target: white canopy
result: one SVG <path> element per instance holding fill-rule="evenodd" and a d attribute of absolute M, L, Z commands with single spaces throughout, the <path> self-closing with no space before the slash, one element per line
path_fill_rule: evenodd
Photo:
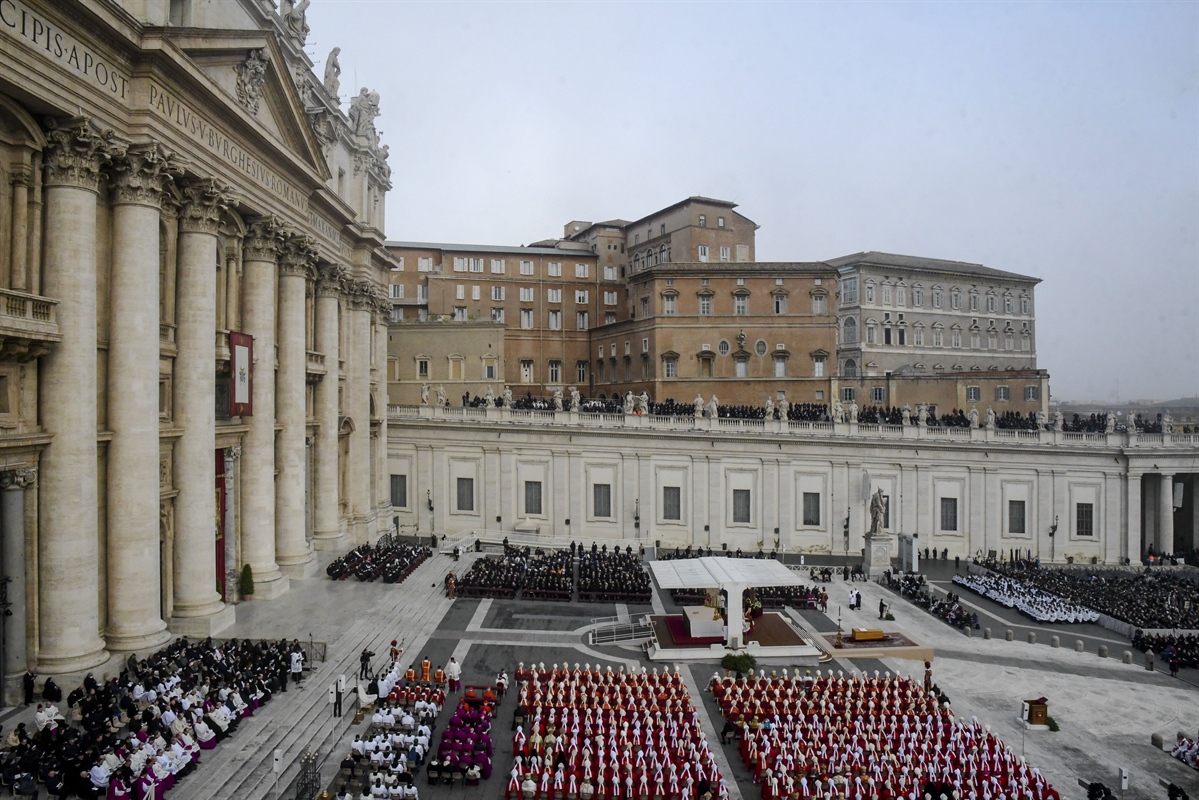
<path fill-rule="evenodd" d="M 738 586 L 746 587 L 803 585 L 807 582 L 798 574 L 774 559 L 754 559 L 719 557 L 698 558 L 648 562 L 659 586 L 664 589 L 703 588 Z"/>

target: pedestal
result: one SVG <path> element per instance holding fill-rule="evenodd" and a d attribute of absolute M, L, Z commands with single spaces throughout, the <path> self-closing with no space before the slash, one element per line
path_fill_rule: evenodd
<path fill-rule="evenodd" d="M 891 569 L 892 537 L 885 534 L 866 534 L 865 539 L 865 561 L 863 568 L 870 580 L 880 576 L 886 571 Z"/>

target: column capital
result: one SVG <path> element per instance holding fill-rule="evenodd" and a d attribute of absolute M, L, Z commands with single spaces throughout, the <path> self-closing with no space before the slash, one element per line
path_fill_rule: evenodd
<path fill-rule="evenodd" d="M 310 237 L 302 235 L 294 235 L 287 238 L 282 247 L 279 256 L 279 264 L 280 274 L 284 276 L 299 276 L 307 279 L 315 275 L 317 254 L 314 240 Z"/>
<path fill-rule="evenodd" d="M 47 146 L 44 152 L 43 162 L 46 186 L 69 186 L 92 191 L 97 191 L 102 166 L 106 163 L 115 144 L 113 131 L 102 130 L 87 117 L 78 117 L 67 120 L 50 119 L 47 123 Z"/>
<path fill-rule="evenodd" d="M 345 293 L 350 307 L 356 310 L 372 310 L 374 306 L 373 285 L 368 281 L 349 279 L 346 283 Z"/>
<path fill-rule="evenodd" d="M 33 184 L 33 171 L 32 167 L 26 164 L 19 164 L 11 167 L 9 182 L 15 187 L 21 187 L 30 188 Z"/>
<path fill-rule="evenodd" d="M 0 472 L 0 490 L 24 489 L 36 482 L 37 476 L 37 468 L 21 468 Z"/>
<path fill-rule="evenodd" d="M 242 444 L 236 444 L 225 448 L 226 456 L 231 460 L 236 461 L 240 459 L 242 455 Z"/>
<path fill-rule="evenodd" d="M 108 171 L 113 194 L 113 204 L 143 205 L 157 208 L 161 206 L 165 188 L 181 171 L 179 165 L 162 145 L 154 143 L 132 145 L 114 154 Z"/>
<path fill-rule="evenodd" d="M 245 260 L 268 261 L 275 261 L 285 242 L 286 232 L 284 224 L 274 215 L 270 215 L 257 218 L 249 222 L 247 234 L 243 242 Z"/>
<path fill-rule="evenodd" d="M 322 264 L 317 266 L 316 277 L 316 297 L 330 297 L 336 299 L 342 296 L 346 283 L 346 272 L 337 264 Z"/>
<path fill-rule="evenodd" d="M 189 183 L 182 188 L 183 200 L 179 217 L 181 231 L 187 233 L 197 233 L 216 234 L 220 224 L 221 215 L 233 202 L 228 186 L 217 179 L 208 178 Z"/>

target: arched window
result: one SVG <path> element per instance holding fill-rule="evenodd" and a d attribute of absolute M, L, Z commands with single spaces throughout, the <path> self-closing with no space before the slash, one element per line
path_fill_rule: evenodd
<path fill-rule="evenodd" d="M 844 364 L 843 373 L 843 377 L 857 377 L 858 372 L 856 362 L 854 359 L 847 359 Z"/>
<path fill-rule="evenodd" d="M 855 317 L 847 317 L 843 323 L 844 343 L 856 343 L 858 340 L 857 323 Z"/>
<path fill-rule="evenodd" d="M 668 260 L 667 253 L 667 249 L 665 243 L 659 247 L 659 263 L 666 263 Z"/>

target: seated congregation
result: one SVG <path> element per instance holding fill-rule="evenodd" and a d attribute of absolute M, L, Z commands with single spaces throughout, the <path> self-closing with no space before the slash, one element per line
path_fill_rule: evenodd
<path fill-rule="evenodd" d="M 526 670 L 522 662 L 515 674 L 518 705 L 514 718 L 513 763 L 504 794 L 506 800 L 578 800 L 636 798 L 695 800 L 729 797 L 703 729 L 698 715 L 679 672 L 640 669 L 634 673 L 576 665 L 554 665 L 548 671 L 543 663 Z"/>
<path fill-rule="evenodd" d="M 360 581 L 373 581 L 381 579 L 386 583 L 399 584 L 432 554 L 430 547 L 390 541 L 389 537 L 375 545 L 365 544 L 357 547 L 332 562 L 326 569 L 327 575 L 334 580 L 344 580 L 352 575 Z"/>
<path fill-rule="evenodd" d="M 838 797 L 859 800 L 938 796 L 992 800 L 1009 797 L 1058 800 L 1059 795 L 1035 767 L 1031 767 L 974 718 L 968 724 L 956 719 L 936 690 L 906 676 L 848 677 L 817 672 L 816 677 L 758 676 L 736 679 L 714 675 L 709 686 L 726 719 L 726 740 L 740 736 L 737 745 L 742 760 L 761 787 L 762 800 L 781 798 Z"/>
<path fill-rule="evenodd" d="M 1151 629 L 1174 628 L 1191 630 L 1199 629 L 1199 585 L 1162 569 L 1147 569 L 1133 573 L 1125 571 L 1076 571 L 1037 566 L 1035 562 L 1023 561 L 1004 563 L 988 561 L 983 565 L 996 573 L 1022 585 L 1063 598 L 1075 604 L 1128 623 L 1137 628 Z"/>
<path fill-rule="evenodd" d="M 474 561 L 465 575 L 460 578 L 455 577 L 454 590 L 459 597 L 482 597 L 515 599 L 519 594 L 522 599 L 571 600 L 573 595 L 573 567 L 570 550 L 543 551 L 505 545 L 503 554 L 498 556 L 485 556 Z"/>
<path fill-rule="evenodd" d="M 1014 608 L 1039 622 L 1064 623 L 1091 623 L 1099 620 L 1099 613 L 1030 585 L 992 573 L 974 573 L 965 575 L 955 574 L 952 579 L 955 584 L 963 586 L 1008 608 Z"/>
<path fill-rule="evenodd" d="M 611 552 L 582 552 L 579 561 L 579 574 L 578 589 L 580 601 L 597 602 L 637 603 L 646 604 L 651 602 L 651 581 L 641 557 L 630 550 L 626 552 L 615 550 Z"/>
<path fill-rule="evenodd" d="M 180 639 L 140 661 L 132 654 L 120 676 L 101 684 L 90 675 L 67 698 L 70 723 L 50 700 L 38 707 L 34 732 L 21 725 L 9 736 L 0 755 L 0 774 L 4 783 L 15 788 L 39 782 L 50 797 L 106 798 L 110 800 L 161 800 L 172 787 L 196 768 L 204 751 L 214 748 L 278 691 L 286 691 L 289 674 L 298 682 L 304 658 L 298 642 L 213 641 L 191 642 Z"/>

